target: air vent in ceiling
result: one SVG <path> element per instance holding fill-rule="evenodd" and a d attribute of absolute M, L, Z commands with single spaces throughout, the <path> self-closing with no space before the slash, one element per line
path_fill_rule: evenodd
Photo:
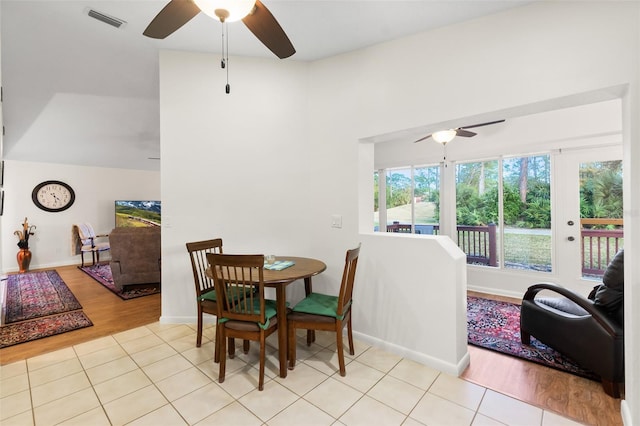
<path fill-rule="evenodd" d="M 110 16 L 92 9 L 88 9 L 88 16 L 115 27 L 119 28 L 126 23 L 126 21 Z"/>

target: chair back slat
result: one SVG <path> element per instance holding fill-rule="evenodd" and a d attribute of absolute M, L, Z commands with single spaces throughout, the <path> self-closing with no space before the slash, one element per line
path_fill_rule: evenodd
<path fill-rule="evenodd" d="M 337 314 L 339 316 L 343 316 L 351 304 L 358 259 L 361 245 L 359 244 L 356 248 L 348 250 L 346 254 L 345 263 L 338 299 Z"/>
<path fill-rule="evenodd" d="M 206 270 L 208 266 L 207 254 L 212 253 L 222 253 L 222 239 L 220 238 L 215 239 L 186 243 L 186 247 L 189 252 L 196 290 L 196 296 L 199 297 L 203 294 L 208 292 L 214 290 L 214 281 L 206 275 Z"/>
<path fill-rule="evenodd" d="M 266 320 L 264 292 L 264 280 L 263 275 L 264 255 L 207 254 L 207 258 L 210 265 L 217 294 L 219 317 L 230 320 L 246 321 L 265 324 Z"/>
<path fill-rule="evenodd" d="M 80 237 L 83 242 L 83 244 L 91 244 L 91 239 L 95 238 L 96 234 L 91 224 L 89 223 L 82 223 L 78 225 L 78 229 L 80 236 Z"/>

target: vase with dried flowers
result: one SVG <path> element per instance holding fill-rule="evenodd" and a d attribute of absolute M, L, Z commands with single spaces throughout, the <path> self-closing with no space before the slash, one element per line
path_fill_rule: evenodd
<path fill-rule="evenodd" d="M 19 268 L 19 272 L 22 273 L 28 271 L 29 266 L 31 259 L 32 254 L 29 248 L 29 237 L 35 234 L 36 225 L 29 225 L 26 216 L 22 225 L 22 230 L 15 230 L 14 235 L 18 236 L 19 241 L 17 245 L 20 249 L 17 255 L 17 260 Z"/>

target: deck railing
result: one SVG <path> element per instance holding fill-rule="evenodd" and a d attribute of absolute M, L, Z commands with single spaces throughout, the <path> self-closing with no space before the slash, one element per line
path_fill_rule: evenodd
<path fill-rule="evenodd" d="M 602 276 L 608 265 L 614 256 L 623 246 L 623 224 L 622 219 L 581 219 L 581 236 L 582 270 L 583 276 Z M 497 266 L 497 251 L 496 224 L 490 224 L 486 226 L 457 226 L 458 245 L 466 254 L 468 263 Z M 412 224 L 405 224 L 395 221 L 387 227 L 387 232 L 412 233 Z M 415 225 L 415 234 L 439 234 L 439 225 Z M 619 227 L 614 229 L 593 229 L 588 226 L 613 225 Z"/>
<path fill-rule="evenodd" d="M 494 223 L 487 226 L 457 226 L 457 231 L 458 245 L 466 254 L 468 263 L 482 264 L 490 266 L 497 266 L 497 250 L 496 227 Z M 412 233 L 412 228 L 411 224 L 403 224 L 396 221 L 387 226 L 387 232 L 406 233 Z M 415 234 L 427 234 L 439 235 L 439 225 L 416 225 Z"/>
<path fill-rule="evenodd" d="M 391 225 L 387 225 L 387 232 L 404 233 L 412 233 L 412 228 L 411 224 L 402 224 L 397 221 L 394 221 Z M 416 232 L 419 233 L 421 232 Z"/>
<path fill-rule="evenodd" d="M 622 248 L 623 242 L 623 219 L 581 219 L 581 240 L 582 262 L 582 273 L 586 276 L 602 276 L 608 265 L 617 252 Z M 598 225 L 613 225 L 621 228 L 607 229 L 601 229 L 585 228 L 585 226 L 596 226 Z"/>
<path fill-rule="evenodd" d="M 496 231 L 497 227 L 494 223 L 486 226 L 457 226 L 458 246 L 467 254 L 467 263 L 480 264 L 484 264 L 490 266 L 497 266 L 497 246 Z"/>

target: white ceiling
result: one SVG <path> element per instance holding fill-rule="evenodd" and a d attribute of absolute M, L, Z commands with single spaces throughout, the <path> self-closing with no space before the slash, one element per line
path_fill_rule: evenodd
<path fill-rule="evenodd" d="M 154 40 L 143 36 L 142 31 L 169 0 L 40 0 L 0 0 L 2 53 L 3 117 L 5 127 L 4 156 L 8 159 L 53 162 L 93 166 L 159 170 L 159 162 L 148 157 L 159 157 L 158 49 L 170 49 L 220 53 L 221 27 L 219 23 L 201 13 L 165 40 Z M 529 0 L 408 0 L 262 0 L 283 27 L 298 52 L 287 60 L 312 61 L 355 50 L 386 41 L 494 13 L 525 4 Z M 232 56 L 274 57 L 240 22 L 229 24 L 229 46 Z M 118 30 L 86 15 L 90 8 L 125 21 L 125 25 Z"/>

